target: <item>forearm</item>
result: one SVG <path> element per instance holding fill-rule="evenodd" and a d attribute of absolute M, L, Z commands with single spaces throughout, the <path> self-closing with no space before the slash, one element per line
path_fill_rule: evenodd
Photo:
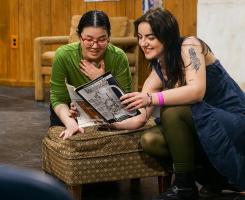
<path fill-rule="evenodd" d="M 137 129 L 141 127 L 145 124 L 145 120 L 140 119 L 140 121 L 138 116 L 137 116 L 138 117 L 133 117 L 125 120 L 121 122 L 117 122 L 113 124 L 112 125 L 113 128 L 121 130 L 132 130 Z"/>
<path fill-rule="evenodd" d="M 114 128 L 124 130 L 129 130 L 138 129 L 142 127 L 147 122 L 150 117 L 152 113 L 152 107 L 148 107 L 146 108 L 140 109 L 141 114 L 138 115 L 134 117 L 130 118 L 127 119 L 121 122 L 118 122 L 114 124 L 113 125 Z"/>
<path fill-rule="evenodd" d="M 165 105 L 179 105 L 192 104 L 198 102 L 202 100 L 205 92 L 205 90 L 199 88 L 194 86 L 182 86 L 182 87 L 161 91 L 163 96 L 164 104 Z M 159 105 L 159 98 L 157 93 L 152 93 L 152 105 Z"/>
<path fill-rule="evenodd" d="M 61 104 L 57 105 L 54 109 L 54 110 L 56 114 L 65 126 L 67 128 L 75 125 L 76 127 L 77 125 L 77 124 L 76 120 L 72 117 L 71 116 L 69 109 L 69 107 L 65 104 Z"/>

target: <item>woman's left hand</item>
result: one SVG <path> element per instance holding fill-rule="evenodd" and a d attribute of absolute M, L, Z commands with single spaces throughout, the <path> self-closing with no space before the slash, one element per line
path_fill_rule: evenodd
<path fill-rule="evenodd" d="M 103 60 L 99 62 L 97 66 L 95 66 L 95 64 L 86 60 L 81 60 L 79 66 L 80 64 L 80 69 L 82 73 L 86 75 L 90 80 L 93 80 L 97 78 L 105 73 L 105 65 Z"/>
<path fill-rule="evenodd" d="M 148 106 L 149 106 L 150 102 L 149 103 L 149 98 L 147 94 L 148 93 L 136 92 L 131 92 L 133 93 L 128 93 L 122 96 L 120 99 L 123 105 L 125 105 L 127 110 L 131 111 L 134 110 Z"/>
<path fill-rule="evenodd" d="M 75 118 L 79 116 L 79 113 L 77 109 L 76 102 L 71 102 L 70 105 L 70 110 L 69 108 L 70 116 L 71 117 Z"/>

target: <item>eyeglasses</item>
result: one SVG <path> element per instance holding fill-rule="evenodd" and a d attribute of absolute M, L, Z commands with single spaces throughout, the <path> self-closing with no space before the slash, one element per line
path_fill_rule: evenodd
<path fill-rule="evenodd" d="M 108 38 L 102 38 L 95 40 L 91 38 L 83 38 L 81 35 L 81 40 L 82 40 L 85 47 L 92 47 L 95 43 L 101 47 L 105 47 L 108 43 Z"/>

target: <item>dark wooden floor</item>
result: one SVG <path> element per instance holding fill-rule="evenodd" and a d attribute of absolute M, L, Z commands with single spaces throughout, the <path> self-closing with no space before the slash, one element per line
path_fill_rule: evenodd
<path fill-rule="evenodd" d="M 0 86 L 0 164 L 8 164 L 20 167 L 29 168 L 41 171 L 41 142 L 47 131 L 49 124 L 49 106 L 48 99 L 44 102 L 38 102 L 34 101 L 34 92 L 33 88 L 23 88 Z M 154 178 L 146 178 L 139 180 L 128 180 L 116 182 L 102 183 L 86 185 L 83 186 L 82 200 L 149 200 L 158 193 L 157 178 L 153 177 Z M 213 199 L 218 200 L 229 200 L 234 198 L 234 196 L 224 195 Z"/>

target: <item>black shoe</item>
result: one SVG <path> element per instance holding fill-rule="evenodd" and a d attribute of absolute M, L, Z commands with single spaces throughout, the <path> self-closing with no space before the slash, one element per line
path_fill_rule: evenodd
<path fill-rule="evenodd" d="M 210 199 L 218 197 L 222 195 L 222 190 L 217 188 L 213 188 L 202 186 L 199 191 L 199 196 L 203 198 Z"/>
<path fill-rule="evenodd" d="M 179 188 L 175 185 L 174 185 L 165 192 L 154 198 L 151 200 L 198 200 L 198 191 L 197 187 L 183 188 Z"/>
<path fill-rule="evenodd" d="M 230 186 L 227 186 L 222 189 L 220 188 L 222 187 L 218 187 L 212 186 L 213 187 L 207 186 L 202 186 L 200 190 L 199 191 L 199 195 L 201 198 L 202 199 L 206 199 L 208 200 L 217 198 L 222 197 L 230 197 L 230 199 L 237 195 L 240 191 L 233 187 L 234 186 L 228 185 Z M 241 196 L 236 197 L 239 199 L 240 198 L 245 200 L 245 198 Z M 237 198 L 233 199 L 234 200 Z"/>
<path fill-rule="evenodd" d="M 204 199 L 210 199 L 219 197 L 223 196 L 232 195 L 238 194 L 237 193 L 240 191 L 238 190 L 232 186 L 230 185 L 228 185 L 223 187 L 219 186 L 202 186 L 199 191 L 199 196 L 203 198 Z M 227 190 L 226 192 L 222 192 L 222 190 Z"/>

